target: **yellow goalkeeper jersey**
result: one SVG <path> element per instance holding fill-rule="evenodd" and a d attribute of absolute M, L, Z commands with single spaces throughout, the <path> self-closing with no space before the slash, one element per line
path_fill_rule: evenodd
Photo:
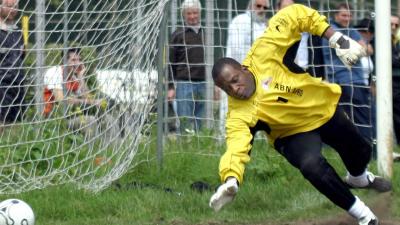
<path fill-rule="evenodd" d="M 221 159 L 219 168 L 221 180 L 225 181 L 228 176 L 236 177 L 240 183 L 242 182 L 245 165 L 250 159 L 249 152 L 252 146 L 251 141 L 253 137 L 251 130 L 260 127 L 266 130 L 270 141 L 287 136 L 316 129 L 328 121 L 334 114 L 341 92 L 340 87 L 336 84 L 331 84 L 311 76 L 293 62 L 294 60 L 301 37 L 301 32 L 308 32 L 312 34 L 321 36 L 329 27 L 325 16 L 320 15 L 317 11 L 299 4 L 294 4 L 278 12 L 269 22 L 269 26 L 261 37 L 255 41 L 243 63 L 255 77 L 256 91 L 250 99 L 242 100 L 228 97 L 228 107 L 226 127 L 227 150 Z"/>

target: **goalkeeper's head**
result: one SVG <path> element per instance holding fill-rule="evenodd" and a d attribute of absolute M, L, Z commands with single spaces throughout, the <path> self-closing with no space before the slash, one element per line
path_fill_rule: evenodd
<path fill-rule="evenodd" d="M 212 70 L 212 74 L 215 84 L 223 90 L 230 96 L 234 98 L 243 100 L 248 99 L 253 95 L 256 89 L 255 83 L 255 79 L 252 73 L 244 66 L 235 60 L 231 58 L 220 58 L 214 65 Z"/>

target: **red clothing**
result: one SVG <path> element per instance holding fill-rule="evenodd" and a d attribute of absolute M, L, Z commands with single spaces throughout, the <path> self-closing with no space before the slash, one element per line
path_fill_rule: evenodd
<path fill-rule="evenodd" d="M 44 111 L 43 113 L 45 117 L 49 116 L 49 115 L 53 109 L 54 101 L 55 103 L 55 98 L 52 90 L 51 90 L 46 87 L 45 87 L 43 96 L 45 104 Z M 68 95 L 70 93 L 77 94 L 78 91 L 80 87 L 79 88 L 79 84 L 78 80 L 74 79 L 70 79 L 72 80 L 67 81 L 66 86 Z"/>

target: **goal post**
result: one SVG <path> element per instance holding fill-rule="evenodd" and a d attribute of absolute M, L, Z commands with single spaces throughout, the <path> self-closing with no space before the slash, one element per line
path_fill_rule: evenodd
<path fill-rule="evenodd" d="M 375 0 L 375 13 L 376 11 L 375 22 L 376 26 L 375 37 L 376 70 L 377 78 L 376 82 L 377 84 L 377 156 L 378 170 L 379 174 L 388 177 L 392 177 L 393 173 L 392 167 L 393 159 L 392 155 L 394 143 L 393 137 L 394 135 L 393 129 L 392 90 L 392 73 L 391 42 L 392 44 L 391 35 L 390 24 L 391 6 L 389 1 L 381 1 Z"/>

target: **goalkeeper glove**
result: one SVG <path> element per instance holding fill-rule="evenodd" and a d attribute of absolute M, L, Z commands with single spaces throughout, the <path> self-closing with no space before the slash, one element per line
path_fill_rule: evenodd
<path fill-rule="evenodd" d="M 345 35 L 339 32 L 335 32 L 329 39 L 329 43 L 330 47 L 335 49 L 336 53 L 336 54 L 346 67 L 349 69 L 357 62 L 360 57 L 365 56 L 366 56 L 366 52 L 364 48 L 358 43 L 352 39 Z"/>
<path fill-rule="evenodd" d="M 217 190 L 212 196 L 208 205 L 212 208 L 217 212 L 225 205 L 231 202 L 234 198 L 238 190 L 238 182 L 236 178 L 232 177 L 231 177 L 227 179 L 225 183 L 219 186 Z"/>

